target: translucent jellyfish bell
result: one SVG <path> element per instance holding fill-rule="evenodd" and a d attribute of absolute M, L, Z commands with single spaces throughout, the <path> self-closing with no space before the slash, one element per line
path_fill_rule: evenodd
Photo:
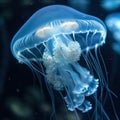
<path fill-rule="evenodd" d="M 102 0 L 101 5 L 101 7 L 108 11 L 110 11 L 118 9 L 120 6 L 120 0 L 113 0 L 115 1 L 111 0 Z"/>
<path fill-rule="evenodd" d="M 76 111 L 76 109 L 81 110 L 79 111 L 85 112 L 89 111 L 92 107 L 91 102 L 87 100 L 88 95 L 89 97 L 97 91 L 98 83 L 100 78 L 102 78 L 102 75 L 99 75 L 101 73 L 101 69 L 99 67 L 99 63 L 97 63 L 91 54 L 88 58 L 87 57 L 91 49 L 97 50 L 98 46 L 105 44 L 106 33 L 106 29 L 102 21 L 95 17 L 82 13 L 71 8 L 66 6 L 60 5 L 51 5 L 53 6 L 48 6 L 41 9 L 31 16 L 29 20 L 25 23 L 12 39 L 11 46 L 11 50 L 13 55 L 19 62 L 27 64 L 31 68 L 38 74 L 38 72 L 44 75 L 45 81 L 50 89 L 54 89 L 58 91 L 62 94 L 61 91 L 66 91 L 66 95 L 63 95 L 63 99 L 65 100 L 68 110 L 72 111 Z M 77 62 L 80 61 L 81 56 L 84 56 L 88 69 L 82 66 Z M 94 77 L 94 70 L 98 73 L 98 79 Z M 93 62 L 93 64 L 89 62 L 90 56 Z M 45 69 L 46 70 L 42 69 L 44 64 Z"/>
<path fill-rule="evenodd" d="M 119 54 L 120 54 L 120 13 L 114 13 L 110 14 L 106 17 L 105 22 L 108 28 L 112 34 L 115 41 L 112 46 L 115 51 Z"/>
<path fill-rule="evenodd" d="M 82 33 L 88 34 L 87 38 L 86 40 L 80 40 L 78 37 L 78 42 L 80 42 L 81 49 L 84 50 L 88 47 L 90 48 L 90 49 L 95 47 L 96 44 L 100 45 L 104 43 L 105 41 L 106 34 L 106 30 L 103 28 L 105 27 L 103 23 L 97 18 L 89 15 L 84 14 L 66 6 L 54 5 L 55 6 L 51 6 L 43 8 L 39 10 L 34 14 L 30 17 L 30 18 L 21 28 L 16 34 L 12 40 L 11 46 L 11 50 L 15 58 L 16 57 L 19 61 L 21 58 L 18 53 L 19 53 L 25 50 L 25 49 L 34 48 L 36 44 L 37 45 L 41 44 L 51 39 L 55 36 L 57 36 L 63 34 L 68 34 L 68 35 L 72 34 L 76 36 L 77 34 Z M 91 35 L 87 33 L 94 32 L 94 37 Z M 82 39 L 82 35 L 79 37 Z M 96 37 L 100 39 L 95 39 Z M 59 9 L 57 9 L 58 6 Z"/>
<path fill-rule="evenodd" d="M 110 14 L 106 17 L 105 22 L 108 28 L 112 33 L 114 38 L 115 38 L 116 41 L 120 41 L 120 13 L 113 13 L 111 14 Z"/>

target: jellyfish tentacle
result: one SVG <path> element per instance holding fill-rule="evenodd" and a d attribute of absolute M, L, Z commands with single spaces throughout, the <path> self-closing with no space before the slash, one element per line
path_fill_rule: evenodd
<path fill-rule="evenodd" d="M 47 77 L 46 77 L 48 81 L 53 87 L 54 89 L 59 90 L 65 90 L 65 88 L 67 92 L 65 97 L 64 98 L 68 108 L 68 110 L 73 111 L 76 109 L 83 111 L 81 112 L 86 112 L 92 108 L 92 104 L 88 101 L 86 100 L 86 96 L 89 96 L 95 93 L 97 89 L 98 85 L 98 79 L 95 79 L 86 68 L 80 66 L 77 62 L 80 58 L 81 52 L 80 44 L 76 41 L 69 41 L 68 43 L 63 40 L 60 39 L 60 37 L 59 37 L 54 36 L 53 49 L 51 50 L 54 53 L 50 54 L 49 50 L 45 49 L 43 54 L 43 58 L 44 64 L 46 67 L 46 71 Z M 48 49 L 47 45 L 49 45 L 50 44 L 46 44 L 46 46 Z"/>

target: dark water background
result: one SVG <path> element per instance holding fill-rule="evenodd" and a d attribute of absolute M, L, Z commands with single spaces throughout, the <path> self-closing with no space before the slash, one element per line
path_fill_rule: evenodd
<path fill-rule="evenodd" d="M 19 64 L 17 60 L 12 56 L 10 49 L 10 43 L 14 35 L 23 24 L 34 12 L 43 7 L 48 5 L 57 4 L 61 4 L 71 6 L 80 10 L 88 14 L 90 14 L 99 18 L 103 20 L 104 21 L 106 16 L 111 13 L 114 12 L 120 12 L 120 8 L 110 11 L 105 10 L 101 6 L 101 0 L 88 0 L 88 5 L 83 7 L 78 8 L 78 6 L 74 6 L 70 5 L 69 0 L 1 0 L 0 3 L 0 120 L 47 120 L 50 118 L 51 110 L 51 101 L 48 93 L 44 84 L 44 81 L 43 83 L 42 90 L 43 88 L 43 93 L 40 92 L 41 88 L 38 80 L 35 80 L 30 70 L 27 66 L 23 64 Z M 101 49 L 102 54 L 108 71 L 108 84 L 110 88 L 118 97 L 113 99 L 118 115 L 120 114 L 120 62 L 119 64 L 120 59 L 120 55 L 116 53 L 113 51 L 111 46 L 114 40 L 109 30 L 108 32 L 107 39 L 106 38 L 106 43 Z M 55 102 L 57 107 L 56 112 L 59 119 L 60 120 L 67 120 L 67 118 L 64 118 L 66 111 L 67 110 L 63 111 L 65 106 L 62 102 L 62 99 L 58 98 L 60 97 L 56 95 L 56 100 Z M 109 99 L 108 99 L 106 104 L 105 105 L 106 110 L 110 116 L 111 120 L 116 120 L 114 116 L 113 118 L 112 112 L 110 112 L 111 108 Z M 69 120 L 74 120 L 72 115 L 70 112 L 70 116 Z M 62 103 L 63 104 L 64 107 L 62 107 Z M 83 115 L 80 112 L 81 116 Z M 40 79 L 43 80 L 43 78 Z M 57 94 L 56 91 L 55 94 Z"/>

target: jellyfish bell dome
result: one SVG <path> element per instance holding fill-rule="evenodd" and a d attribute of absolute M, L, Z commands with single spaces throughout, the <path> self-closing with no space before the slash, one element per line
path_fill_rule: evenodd
<path fill-rule="evenodd" d="M 35 47 L 36 46 L 43 45 L 43 43 L 46 43 L 50 41 L 54 41 L 54 38 L 63 36 L 65 36 L 61 38 L 63 42 L 64 40 L 65 42 L 64 38 L 69 39 L 77 41 L 80 45 L 81 49 L 81 51 L 86 51 L 84 50 L 95 48 L 95 46 L 98 46 L 103 44 L 104 43 L 105 43 L 106 34 L 106 30 L 105 26 L 101 20 L 93 16 L 88 15 L 80 12 L 74 9 L 67 6 L 59 5 L 52 5 L 43 8 L 39 10 L 31 16 L 28 20 L 20 29 L 15 35 L 12 40 L 11 45 L 11 50 L 14 57 L 20 61 L 23 59 L 20 57 L 20 53 L 22 53 L 26 56 L 25 51 L 29 49 L 34 49 Z M 43 48 L 39 50 L 42 51 Z"/>

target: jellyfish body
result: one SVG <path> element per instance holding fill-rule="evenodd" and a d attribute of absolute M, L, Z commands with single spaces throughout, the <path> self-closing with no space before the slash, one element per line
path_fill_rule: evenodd
<path fill-rule="evenodd" d="M 95 67 L 91 65 L 89 61 L 87 61 L 86 56 L 84 56 L 89 69 L 86 68 L 80 65 L 78 62 L 84 53 L 88 54 L 93 48 L 96 51 L 97 48 L 105 43 L 106 34 L 106 30 L 105 26 L 102 21 L 95 17 L 82 13 L 71 8 L 66 6 L 60 5 L 53 5 L 41 9 L 31 16 L 29 20 L 25 23 L 12 39 L 11 46 L 11 50 L 13 55 L 20 63 L 24 63 L 31 67 L 34 70 L 41 73 L 45 76 L 45 80 L 48 85 L 52 88 L 60 92 L 62 91 L 66 91 L 66 95 L 63 97 L 69 111 L 74 111 L 77 109 L 83 112 L 88 112 L 92 107 L 91 102 L 86 98 L 92 95 L 96 92 L 99 85 L 99 78 L 95 78 L 90 69 L 91 67 L 96 70 L 97 74 L 99 74 L 99 69 L 96 62 Z M 45 70 L 43 70 L 41 64 L 45 65 Z"/>
<path fill-rule="evenodd" d="M 120 53 L 120 13 L 113 13 L 109 15 L 108 15 L 105 20 L 105 22 L 108 28 L 112 34 L 115 41 L 112 46 L 113 47 L 113 51 L 114 49 L 119 55 Z"/>
<path fill-rule="evenodd" d="M 115 1 L 111 0 L 102 0 L 101 4 L 102 8 L 103 8 L 108 11 L 111 11 L 119 8 L 120 6 L 120 1 L 118 0 L 113 0 Z"/>

